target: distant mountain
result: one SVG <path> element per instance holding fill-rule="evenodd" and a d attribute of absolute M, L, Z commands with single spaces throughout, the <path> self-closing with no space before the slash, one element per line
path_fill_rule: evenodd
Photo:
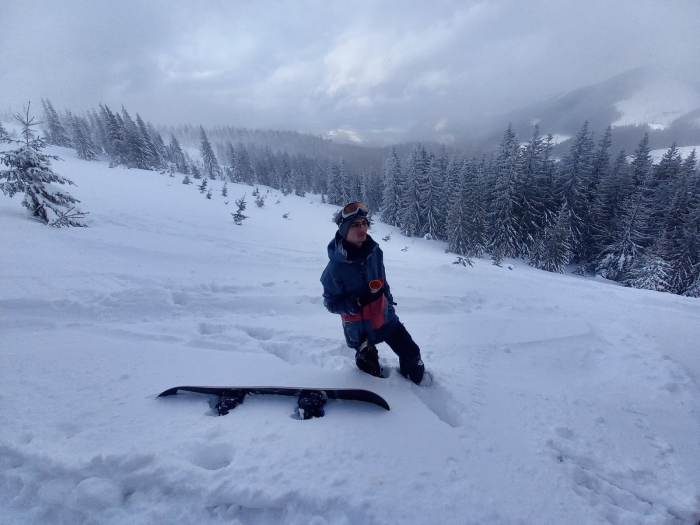
<path fill-rule="evenodd" d="M 529 105 L 495 114 L 473 117 L 467 122 L 439 115 L 421 121 L 405 132 L 391 137 L 394 142 L 438 142 L 466 152 L 488 151 L 498 146 L 507 125 L 511 123 L 522 141 L 529 140 L 534 124 L 538 123 L 543 134 L 553 134 L 558 145 L 554 153 L 561 153 L 568 148 L 568 140 L 576 135 L 584 121 L 588 120 L 590 129 L 599 137 L 608 125 L 613 125 L 613 150 L 625 149 L 632 152 L 646 131 L 650 134 L 651 148 L 668 148 L 675 140 L 679 146 L 695 146 L 700 144 L 700 75 L 694 72 L 674 71 L 657 67 L 639 67 L 604 81 L 568 92 L 545 96 Z M 375 137 L 374 142 L 382 137 Z"/>

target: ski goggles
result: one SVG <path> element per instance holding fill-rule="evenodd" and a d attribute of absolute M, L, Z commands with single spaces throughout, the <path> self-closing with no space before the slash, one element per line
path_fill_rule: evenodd
<path fill-rule="evenodd" d="M 360 210 L 363 210 L 365 214 L 368 212 L 366 205 L 361 202 L 355 202 L 347 205 L 343 208 L 342 213 L 342 218 L 345 219 L 357 215 Z"/>

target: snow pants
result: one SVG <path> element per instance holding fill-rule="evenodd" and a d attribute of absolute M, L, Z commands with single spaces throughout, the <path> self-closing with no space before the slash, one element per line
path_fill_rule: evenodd
<path fill-rule="evenodd" d="M 399 322 L 388 336 L 385 341 L 393 351 L 399 358 L 400 363 L 402 367 L 414 361 L 421 358 L 420 349 L 416 343 L 415 343 L 403 324 Z"/>

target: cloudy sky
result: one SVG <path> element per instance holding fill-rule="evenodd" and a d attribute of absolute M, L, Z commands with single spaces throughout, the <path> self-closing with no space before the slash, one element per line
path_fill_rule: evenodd
<path fill-rule="evenodd" d="M 484 1 L 312 0 L 142 0 L 0 0 L 0 112 L 20 108 L 30 100 L 39 107 L 41 97 L 49 97 L 58 110 L 66 108 L 79 113 L 102 102 L 118 110 L 121 104 L 155 124 L 224 124 L 318 132 L 347 126 L 363 131 L 405 129 L 417 121 L 444 116 L 467 118 L 478 113 L 510 109 L 542 96 L 595 83 L 641 65 L 658 63 L 697 68 L 700 45 L 700 0 L 488 0 Z"/>

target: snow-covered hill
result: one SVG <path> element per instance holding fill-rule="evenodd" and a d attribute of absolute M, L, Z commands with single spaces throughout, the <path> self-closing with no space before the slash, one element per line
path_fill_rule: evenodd
<path fill-rule="evenodd" d="M 319 278 L 326 262 L 326 245 L 333 235 L 332 208 L 317 197 L 283 196 L 272 190 L 263 209 L 253 205 L 250 187 L 228 184 L 229 198 L 222 198 L 218 181 L 212 200 L 167 175 L 79 161 L 70 149 L 50 148 L 65 160 L 54 167 L 77 184 L 73 191 L 88 212 L 89 228 L 53 229 L 27 219 L 18 199 L 0 198 L 0 523 L 465 524 L 695 524 L 700 518 L 700 300 L 621 287 L 602 280 L 545 273 L 514 261 L 500 268 L 478 259 L 472 269 L 456 265 L 441 243 L 403 237 L 392 228 L 377 222 L 370 233 L 381 244 L 398 314 L 420 346 L 436 381 L 431 388 L 416 387 L 395 373 L 385 380 L 364 375 L 355 368 L 352 350 L 345 346 L 339 319 L 323 308 Z M 155 398 L 160 391 L 179 384 L 249 385 L 264 384 L 352 387 L 373 389 L 391 404 L 391 412 L 359 403 L 329 401 L 324 418 L 302 421 L 292 418 L 292 399 L 250 399 L 225 417 L 214 417 L 205 397 Z M 234 200 L 247 193 L 249 218 L 239 227 L 230 219 Z M 391 367 L 398 363 L 385 345 L 380 345 L 380 358 Z"/>

